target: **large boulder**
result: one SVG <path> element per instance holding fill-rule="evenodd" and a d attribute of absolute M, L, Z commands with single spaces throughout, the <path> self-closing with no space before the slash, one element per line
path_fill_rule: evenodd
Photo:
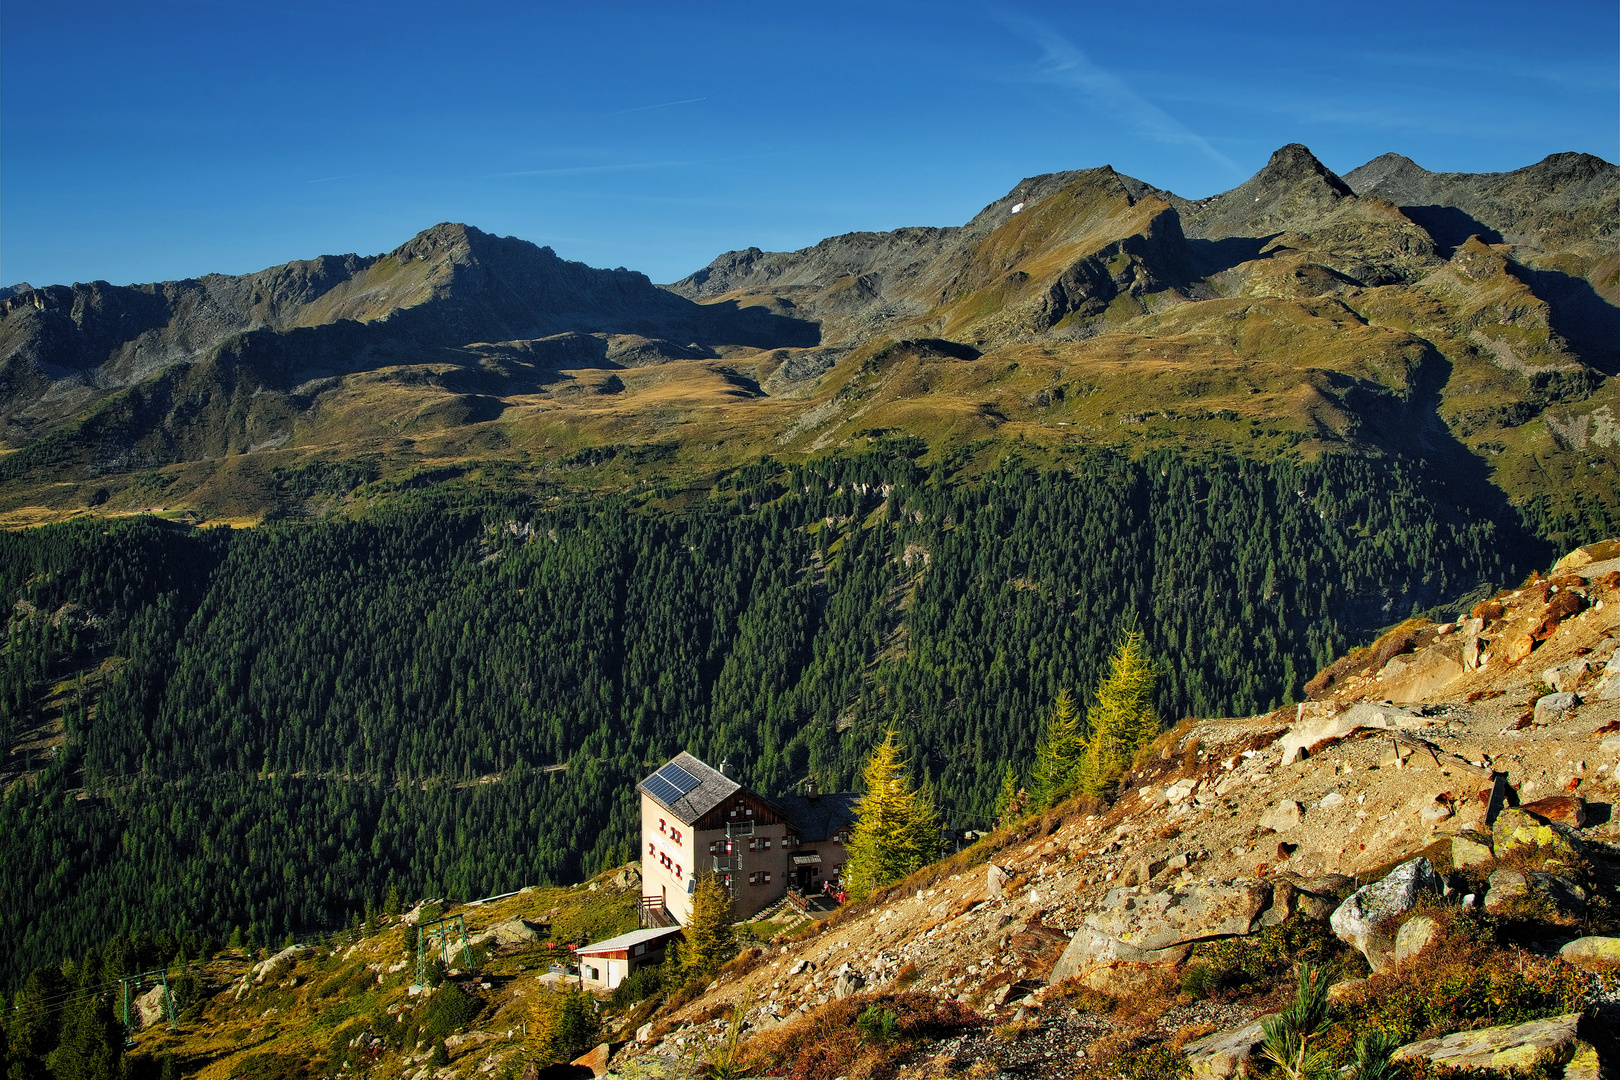
<path fill-rule="evenodd" d="M 1084 920 L 1085 926 L 1141 950 L 1156 951 L 1199 940 L 1247 934 L 1270 900 L 1270 887 L 1256 883 L 1202 882 L 1154 893 L 1144 893 L 1139 889 L 1114 888 Z"/>
<path fill-rule="evenodd" d="M 1465 674 L 1464 647 L 1461 642 L 1445 641 L 1414 655 L 1396 656 L 1389 661 L 1381 673 L 1384 696 L 1393 702 L 1406 703 L 1423 701 L 1439 693 Z"/>
<path fill-rule="evenodd" d="M 1443 890 L 1443 883 L 1427 858 L 1419 857 L 1398 866 L 1381 881 L 1364 887 L 1351 894 L 1332 914 L 1329 924 L 1337 937 L 1361 951 L 1375 972 L 1387 972 L 1394 964 L 1395 938 L 1383 928 L 1386 921 L 1409 911 L 1424 894 L 1439 896 Z"/>
<path fill-rule="evenodd" d="M 1286 766 L 1299 760 L 1320 744 L 1338 741 L 1362 729 L 1389 729 L 1401 727 L 1403 719 L 1415 725 L 1420 722 L 1417 718 L 1404 716 L 1363 703 L 1358 703 L 1343 711 L 1308 716 L 1302 711 L 1299 720 L 1288 729 L 1279 741 L 1282 752 L 1280 763 Z"/>
<path fill-rule="evenodd" d="M 1550 1057 L 1558 1064 L 1568 1063 L 1582 1048 L 1578 1031 L 1580 1014 L 1571 1014 L 1538 1021 L 1463 1032 L 1408 1044 L 1397 1049 L 1391 1057 L 1396 1061 L 1423 1057 L 1434 1065 L 1455 1070 L 1487 1070 L 1503 1074 L 1514 1069 L 1527 1069 Z"/>
<path fill-rule="evenodd" d="M 1260 884 L 1204 882 L 1159 892 L 1146 892 L 1139 886 L 1112 889 L 1083 921 L 1048 974 L 1049 984 L 1077 977 L 1092 985 L 1122 986 L 1141 979 L 1153 969 L 1181 963 L 1193 941 L 1249 934 L 1272 899 L 1272 887 Z"/>
<path fill-rule="evenodd" d="M 133 1000 L 133 1005 L 138 1021 L 138 1027 L 143 1029 L 167 1018 L 167 1003 L 165 999 L 166 992 L 162 984 L 153 987 Z"/>
<path fill-rule="evenodd" d="M 1265 1038 L 1263 1023 L 1270 1016 L 1260 1018 L 1241 1026 L 1220 1031 L 1186 1043 L 1183 1048 L 1191 1071 L 1192 1080 L 1226 1080 L 1236 1074 L 1260 1050 Z"/>
<path fill-rule="evenodd" d="M 589 1068 L 595 1077 L 600 1077 L 608 1072 L 612 1049 L 611 1044 L 603 1043 L 570 1062 L 573 1066 L 585 1068 Z"/>
<path fill-rule="evenodd" d="M 540 940 L 540 934 L 534 925 L 520 917 L 491 926 L 490 931 L 496 944 L 503 946 L 523 946 L 537 944 Z"/>

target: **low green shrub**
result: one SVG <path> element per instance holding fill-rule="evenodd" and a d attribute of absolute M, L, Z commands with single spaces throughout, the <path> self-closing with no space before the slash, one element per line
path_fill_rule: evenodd
<path fill-rule="evenodd" d="M 430 1039 L 439 1040 L 472 1022 L 482 1010 L 482 1003 L 452 982 L 446 982 L 435 991 L 423 1008 L 420 1019 L 423 1028 Z"/>
<path fill-rule="evenodd" d="M 615 1008 L 623 1008 L 646 999 L 659 991 L 663 985 L 659 967 L 647 966 L 638 969 L 614 988 L 609 998 L 609 1006 Z"/>
<path fill-rule="evenodd" d="M 1278 925 L 1249 936 L 1225 939 L 1196 946 L 1181 981 L 1181 989 L 1196 999 L 1218 995 L 1245 996 L 1264 993 L 1291 980 L 1295 964 L 1303 960 L 1323 969 L 1331 980 L 1367 974 L 1368 969 L 1360 953 L 1334 937 L 1326 923 L 1297 914 Z"/>
<path fill-rule="evenodd" d="M 1330 1006 L 1331 1026 L 1322 1039 L 1336 1066 L 1352 1063 L 1354 1037 L 1378 1030 L 1402 1043 L 1471 1028 L 1520 1023 L 1579 1010 L 1588 979 L 1582 972 L 1552 957 L 1543 957 L 1502 945 L 1501 925 L 1491 914 L 1454 908 L 1427 912 L 1439 923 L 1436 939 L 1422 952 L 1404 962 L 1398 969 L 1372 976 Z"/>

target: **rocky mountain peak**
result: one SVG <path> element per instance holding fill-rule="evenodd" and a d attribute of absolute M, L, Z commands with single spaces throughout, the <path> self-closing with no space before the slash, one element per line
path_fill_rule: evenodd
<path fill-rule="evenodd" d="M 1273 185 L 1315 181 L 1341 197 L 1355 194 L 1350 187 L 1338 176 L 1330 170 L 1303 144 L 1291 143 L 1275 151 L 1264 168 L 1249 182 Z"/>
<path fill-rule="evenodd" d="M 1231 236 L 1271 236 L 1288 228 L 1296 229 L 1336 209 L 1341 200 L 1356 197 L 1350 185 L 1322 164 L 1306 146 L 1294 142 L 1275 151 L 1265 167 L 1237 188 L 1189 206 L 1184 214 L 1187 236 L 1215 239 Z"/>

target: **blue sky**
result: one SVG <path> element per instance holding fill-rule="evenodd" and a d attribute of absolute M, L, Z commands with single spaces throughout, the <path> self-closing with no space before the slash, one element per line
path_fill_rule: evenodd
<path fill-rule="evenodd" d="M 1491 171 L 1515 168 L 1567 149 L 1617 159 L 1620 14 L 1614 1 L 1557 3 L 1125 4 L 842 3 L 740 4 L 415 3 L 410 0 L 290 0 L 45 4 L 6 0 L 0 6 L 0 282 L 143 281 L 252 270 L 321 253 L 385 252 L 436 221 L 453 220 L 551 245 L 562 256 L 673 280 L 731 248 L 792 249 L 844 231 L 962 222 L 1030 174 L 1105 164 L 1193 198 L 1236 186 L 1285 142 L 1302 141 L 1339 172 L 1393 149 L 1435 170 Z"/>

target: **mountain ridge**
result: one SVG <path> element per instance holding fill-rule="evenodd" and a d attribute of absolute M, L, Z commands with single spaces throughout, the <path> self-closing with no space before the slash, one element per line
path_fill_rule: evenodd
<path fill-rule="evenodd" d="M 47 286 L 0 299 L 0 440 L 16 451 L 0 469 L 0 521 L 146 509 L 130 479 L 141 470 L 170 470 L 168 507 L 249 521 L 278 506 L 258 460 L 381 455 L 383 476 L 489 453 L 535 467 L 599 444 L 675 440 L 679 468 L 691 475 L 734 467 L 759 453 L 819 453 L 874 428 L 904 428 L 939 446 L 1033 436 L 1050 449 L 1079 441 L 1165 445 L 1222 444 L 1244 453 L 1411 453 L 1410 446 L 1352 434 L 1432 427 L 1461 440 L 1518 506 L 1538 496 L 1546 461 L 1570 478 L 1600 460 L 1600 503 L 1570 513 L 1620 522 L 1620 485 L 1608 479 L 1620 344 L 1620 267 L 1612 231 L 1593 216 L 1620 196 L 1620 169 L 1584 155 L 1558 155 L 1509 174 L 1436 174 L 1390 154 L 1339 177 L 1301 144 L 1289 144 L 1231 192 L 1191 201 L 1104 166 L 1028 177 L 961 225 L 840 234 L 794 252 L 732 251 L 665 287 L 632 270 L 596 270 L 524 241 L 441 222 L 382 256 L 325 256 L 244 275 L 135 286 Z M 1380 402 L 1407 396 L 1409 358 L 1424 353 L 1438 377 L 1423 420 L 1391 426 Z M 1170 356 L 1179 405 L 1144 409 L 1139 378 Z M 952 342 L 934 361 L 903 342 Z"/>

